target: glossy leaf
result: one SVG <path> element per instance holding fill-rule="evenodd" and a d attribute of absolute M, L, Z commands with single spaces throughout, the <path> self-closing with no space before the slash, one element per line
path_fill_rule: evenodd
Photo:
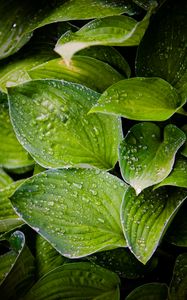
<path fill-rule="evenodd" d="M 2 189 L 0 189 L 0 233 L 2 233 L 10 230 L 22 224 L 23 222 L 18 215 L 16 215 L 15 211 L 14 211 L 10 202 L 9 198 L 20 184 L 21 184 L 21 181 L 16 181 L 18 182 L 14 182 L 6 187 Z"/>
<path fill-rule="evenodd" d="M 186 47 L 187 31 L 187 24 L 186 20 L 187 16 L 187 3 L 185 0 L 181 0 L 179 4 L 176 0 L 166 1 L 166 5 L 163 5 L 149 27 L 139 47 L 138 52 L 136 66 L 138 76 L 144 76 L 148 77 L 157 76 L 162 78 L 169 82 L 178 89 L 184 100 L 187 99 L 187 51 Z"/>
<path fill-rule="evenodd" d="M 87 0 L 81 0 L 65 1 L 61 0 L 57 1 L 53 0 L 49 2 L 48 0 L 40 1 L 23 0 L 19 1 L 10 0 L 8 1 L 2 0 L 0 6 L 0 46 L 1 44 L 0 53 L 0 59 L 4 58 L 16 52 L 31 38 L 33 29 L 52 23 L 62 21 L 86 19 L 90 19 L 98 17 L 102 17 L 121 14 L 122 13 L 133 13 L 132 3 L 128 0 L 124 1 L 102 0 L 95 1 Z"/>
<path fill-rule="evenodd" d="M 97 103 L 90 111 L 90 113 L 97 112 L 108 114 L 113 114 L 122 116 L 129 119 L 143 121 L 162 121 L 166 120 L 172 116 L 180 107 L 183 103 L 178 95 L 176 91 L 170 84 L 163 80 L 159 78 L 137 78 L 139 77 L 123 80 L 116 83 L 110 87 L 102 94 Z"/>
<path fill-rule="evenodd" d="M 142 278 L 143 277 L 156 268 L 158 261 L 159 260 L 155 257 L 149 262 L 145 265 L 139 262 L 129 250 L 128 248 L 119 248 L 109 251 L 103 251 L 90 256 L 89 255 L 87 259 L 91 262 L 106 268 L 118 274 L 120 277 L 130 279 Z"/>
<path fill-rule="evenodd" d="M 164 128 L 163 137 L 160 129 L 156 124 L 145 122 L 147 123 L 139 123 L 133 126 L 127 134 L 125 138 L 120 145 L 119 154 L 120 167 L 124 180 L 128 183 L 135 189 L 137 194 L 138 194 L 144 189 L 161 181 L 166 178 L 171 171 L 174 163 L 176 153 L 181 146 L 185 142 L 186 138 L 184 133 L 174 125 L 168 125 Z"/>
<path fill-rule="evenodd" d="M 0 286 L 0 292 L 2 299 L 20 299 L 29 289 L 33 285 L 34 281 L 34 259 L 30 251 L 27 247 L 25 243 L 25 237 L 23 233 L 19 231 L 15 231 L 10 237 L 9 241 L 10 245 L 13 250 L 5 254 L 5 256 L 13 256 L 13 251 L 15 254 L 14 256 L 15 260 L 11 259 L 13 263 L 10 267 L 8 272 L 5 277 Z M 0 256 L 0 260 L 4 261 L 4 257 Z"/>
<path fill-rule="evenodd" d="M 34 161 L 30 158 L 28 154 L 20 144 L 17 139 L 13 130 L 9 115 L 8 106 L 6 95 L 0 92 L 0 129 L 1 127 L 0 134 L 0 139 L 1 143 L 0 152 L 0 166 L 9 169 L 13 169 L 32 165 Z"/>
<path fill-rule="evenodd" d="M 0 189 L 1 189 L 12 183 L 13 180 L 12 179 L 4 170 L 0 168 Z"/>
<path fill-rule="evenodd" d="M 187 247 L 187 217 L 186 219 L 187 211 L 187 202 L 185 202 L 180 208 L 172 222 L 166 233 L 165 238 L 168 242 L 174 245 L 181 247 Z"/>
<path fill-rule="evenodd" d="M 169 292 L 169 299 L 172 300 L 186 300 L 187 296 L 187 253 L 182 253 L 184 254 L 179 255 L 176 260 L 174 269 L 173 273 L 173 277 L 170 285 Z"/>
<path fill-rule="evenodd" d="M 134 189 L 130 187 L 126 192 L 124 196 L 121 208 L 121 220 L 123 227 L 124 234 L 126 238 L 128 246 L 137 258 L 139 260 L 144 264 L 148 261 L 155 251 L 161 240 L 166 230 L 177 211 L 187 196 L 187 191 L 184 189 L 167 189 L 163 187 L 155 191 L 150 188 L 148 188 L 141 193 L 140 195 L 136 196 Z"/>
<path fill-rule="evenodd" d="M 39 300 L 46 299 L 54 299 L 58 295 L 59 299 L 68 299 L 72 300 L 77 299 L 99 299 L 103 300 L 108 299 L 118 300 L 120 299 L 118 286 L 120 282 L 118 277 L 116 274 L 98 266 L 87 263 L 79 262 L 81 263 L 75 263 L 67 264 L 57 268 L 50 272 L 34 285 L 28 294 L 26 295 L 25 300 L 31 300 L 35 299 Z"/>
<path fill-rule="evenodd" d="M 113 249 L 118 247 L 122 247 L 126 246 L 120 222 L 120 207 L 123 195 L 126 189 L 126 185 L 119 179 L 103 171 L 96 170 L 72 169 L 63 170 L 52 170 L 41 173 L 27 180 L 19 187 L 11 198 L 12 203 L 17 212 L 23 219 L 27 223 L 35 230 L 51 243 L 62 255 L 72 258 L 82 257 L 101 250 Z"/>
<path fill-rule="evenodd" d="M 131 292 L 125 299 L 126 300 L 164 300 L 168 299 L 168 288 L 166 284 L 160 283 L 149 283 L 138 287 Z"/>
<path fill-rule="evenodd" d="M 58 41 L 55 48 L 55 51 L 62 56 L 68 65 L 72 57 L 75 53 L 83 49 L 88 47 L 97 45 L 112 46 L 135 46 L 139 44 L 147 28 L 152 11 L 155 7 L 154 3 L 153 6 L 144 18 L 143 20 L 138 22 L 134 19 L 130 17 L 126 16 L 114 16 L 103 18 L 98 19 L 99 17 L 97 15 L 97 19 L 93 20 L 82 27 L 81 29 L 74 33 L 68 30 Z"/>
<path fill-rule="evenodd" d="M 97 167 L 103 169 L 109 169 L 113 167 L 117 161 L 117 150 L 121 137 L 121 120 L 112 116 L 99 116 L 95 115 L 91 116 L 86 114 L 97 100 L 100 94 L 80 85 L 57 80 L 39 80 L 29 82 L 9 89 L 9 97 L 11 118 L 18 139 L 23 146 L 35 159 L 42 166 L 48 168 L 75 166 L 88 167 Z"/>
<path fill-rule="evenodd" d="M 62 59 L 58 59 L 52 60 L 30 70 L 28 73 L 32 79 L 46 79 L 44 78 L 53 79 L 62 79 L 68 81 L 82 84 L 98 92 L 102 92 L 111 85 L 125 78 L 109 65 L 99 60 L 86 56 L 75 56 L 71 62 L 71 65 L 66 65 Z"/>
<path fill-rule="evenodd" d="M 156 188 L 162 186 L 168 185 L 172 186 L 176 186 L 180 187 L 187 188 L 187 159 L 182 157 L 178 157 L 180 158 L 177 158 L 173 169 L 169 176 L 166 178 L 156 186 Z"/>
<path fill-rule="evenodd" d="M 51 246 L 51 244 L 41 236 L 39 235 L 37 235 L 36 240 L 36 257 L 37 273 L 38 277 L 41 277 L 50 271 L 51 271 L 57 267 L 58 267 L 64 264 L 67 260 L 66 258 L 59 254 L 55 248 Z"/>

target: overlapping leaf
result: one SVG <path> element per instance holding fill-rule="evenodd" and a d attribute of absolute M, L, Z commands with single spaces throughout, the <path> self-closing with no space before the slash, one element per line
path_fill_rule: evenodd
<path fill-rule="evenodd" d="M 111 85 L 125 78 L 109 65 L 99 60 L 86 56 L 75 56 L 70 65 L 67 66 L 62 59 L 58 59 L 52 60 L 32 69 L 28 73 L 32 79 L 42 79 L 46 78 L 51 79 L 62 79 L 68 81 L 82 84 L 99 92 L 102 92 Z"/>
<path fill-rule="evenodd" d="M 187 16 L 187 3 L 185 0 L 181 0 L 180 4 L 174 0 L 165 2 L 167 3 L 162 7 L 149 27 L 139 47 L 138 52 L 136 66 L 138 76 L 157 76 L 166 80 L 178 89 L 184 100 L 187 99 L 187 50 L 186 46 L 187 32 L 187 24 L 186 20 Z"/>
<path fill-rule="evenodd" d="M 0 92 L 0 129 L 1 127 L 0 134 L 1 145 L 0 150 L 0 166 L 9 169 L 13 169 L 28 166 L 33 164 L 33 162 L 26 151 L 23 148 L 18 141 L 13 130 L 10 120 L 8 109 L 8 103 L 6 97 L 6 95 Z"/>
<path fill-rule="evenodd" d="M 97 101 L 99 94 L 83 86 L 71 83 L 55 80 L 40 80 L 29 82 L 9 89 L 9 97 L 11 118 L 18 139 L 23 146 L 35 159 L 39 164 L 46 168 L 53 167 L 82 166 L 81 167 L 89 166 L 96 167 L 103 169 L 109 169 L 113 167 L 117 161 L 117 151 L 118 145 L 121 140 L 121 120 L 113 116 L 108 116 L 86 115 L 93 105 Z"/>
<path fill-rule="evenodd" d="M 173 166 L 176 153 L 178 150 L 186 140 L 185 134 L 175 126 L 170 124 L 166 126 L 163 133 L 163 137 L 160 129 L 156 124 L 145 122 L 147 123 L 138 123 L 132 127 L 120 145 L 119 153 L 120 167 L 124 180 L 131 185 L 136 190 L 137 195 L 145 188 L 162 181 L 165 177 L 165 181 L 168 182 L 166 178 L 171 171 Z M 178 177 L 178 180 L 185 181 L 185 177 L 180 178 L 181 173 L 177 175 L 175 171 L 173 178 Z M 186 164 L 181 167 L 181 163 L 179 169 L 185 174 L 185 170 Z"/>
<path fill-rule="evenodd" d="M 0 170 L 0 189 L 1 189 L 12 183 L 13 180 L 11 178 L 1 167 Z"/>
<path fill-rule="evenodd" d="M 150 188 L 148 188 L 141 193 L 140 195 L 136 196 L 134 189 L 130 187 L 126 192 L 124 196 L 121 209 L 121 219 L 125 236 L 130 250 L 134 253 L 138 260 L 145 264 L 150 258 L 153 254 L 160 242 L 164 234 L 172 219 L 181 205 L 187 197 L 187 190 L 175 188 L 176 189 L 167 189 L 164 187 L 154 191 Z"/>
<path fill-rule="evenodd" d="M 33 30 L 44 25 L 60 21 L 76 20 L 83 19 L 90 19 L 98 17 L 102 17 L 121 14 L 122 13 L 133 13 L 132 3 L 128 0 L 124 1 L 102 0 L 97 1 L 85 0 L 81 0 L 65 1 L 61 0 L 57 1 L 53 0 L 49 2 L 48 0 L 40 1 L 23 0 L 19 1 L 9 0 L 8 1 L 2 0 L 0 6 L 0 59 L 4 58 L 16 52 L 31 38 Z"/>
<path fill-rule="evenodd" d="M 9 262 L 9 267 L 7 266 L 6 274 L 4 274 L 4 278 L 0 286 L 0 292 L 2 299 L 20 299 L 29 289 L 33 285 L 34 281 L 34 259 L 31 253 L 27 247 L 25 243 L 25 237 L 23 233 L 19 231 L 15 231 L 8 240 L 10 244 L 12 250 L 8 252 L 2 256 L 0 256 L 1 264 L 0 272 L 5 271 L 4 265 L 5 261 Z"/>
<path fill-rule="evenodd" d="M 187 140 L 186 143 L 185 143 L 183 148 L 180 150 L 182 150 L 181 153 L 183 156 L 187 157 Z M 182 128 L 182 129 L 186 135 L 187 137 L 187 125 L 184 125 Z"/>
<path fill-rule="evenodd" d="M 144 18 L 143 20 L 138 22 L 134 19 L 130 17 L 126 16 L 114 16 L 98 19 L 93 20 L 82 27 L 81 29 L 74 33 L 70 31 L 68 31 L 60 38 L 55 47 L 55 51 L 62 56 L 68 65 L 72 57 L 75 53 L 83 49 L 88 47 L 97 45 L 114 46 L 134 46 L 139 44 L 147 28 L 152 11 L 155 6 L 153 3 L 153 6 Z"/>
<path fill-rule="evenodd" d="M 129 294 L 125 299 L 126 300 L 155 300 L 164 300 L 168 299 L 168 288 L 166 284 L 158 283 L 149 283 L 138 287 Z"/>
<path fill-rule="evenodd" d="M 169 291 L 169 299 L 174 300 L 185 300 L 187 297 L 187 253 L 182 253 L 184 254 L 179 255 L 176 260 L 174 269 L 173 276 L 170 286 Z"/>
<path fill-rule="evenodd" d="M 18 214 L 34 229 L 38 232 L 46 239 L 63 255 L 67 257 L 73 258 L 85 256 L 103 249 L 104 250 L 113 249 L 119 247 L 124 247 L 126 244 L 123 234 L 120 222 L 120 207 L 123 195 L 126 189 L 126 185 L 116 177 L 102 171 L 90 169 L 86 170 L 82 169 L 69 169 L 65 170 L 52 170 L 41 173 L 27 180 L 19 187 L 11 198 L 12 203 Z"/>
<path fill-rule="evenodd" d="M 179 96 L 177 92 L 170 84 L 163 80 L 159 78 L 140 78 L 132 78 L 120 81 L 121 82 L 116 83 L 110 87 L 103 93 L 99 99 L 97 104 L 91 109 L 90 113 L 97 112 L 108 114 L 114 114 L 122 116 L 129 119 L 143 121 L 162 121 L 166 120 L 172 116 L 184 103 Z"/>
<path fill-rule="evenodd" d="M 73 263 L 64 265 L 55 269 L 47 274 L 31 288 L 30 292 L 26 295 L 25 300 L 29 300 L 38 299 L 36 300 L 53 299 L 58 295 L 59 299 L 91 299 L 109 299 L 118 300 L 120 299 L 119 290 L 119 284 L 120 282 L 118 276 L 114 273 L 110 271 L 95 265 L 88 263 Z"/>

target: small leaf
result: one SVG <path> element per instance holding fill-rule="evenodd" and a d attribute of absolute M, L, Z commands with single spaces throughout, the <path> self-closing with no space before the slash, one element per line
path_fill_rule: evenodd
<path fill-rule="evenodd" d="M 161 181 L 168 176 L 172 169 L 176 153 L 181 146 L 185 142 L 186 138 L 183 132 L 175 126 L 170 124 L 165 127 L 162 139 L 160 128 L 156 124 L 145 122 L 147 123 L 140 123 L 133 126 L 127 134 L 125 138 L 122 142 L 119 149 L 119 155 L 120 167 L 124 180 L 128 183 L 135 189 L 137 194 L 138 194 L 144 189 Z"/>
<path fill-rule="evenodd" d="M 66 65 L 62 59 L 58 59 L 52 60 L 36 67 L 27 72 L 32 79 L 42 79 L 46 78 L 51 79 L 62 79 L 68 81 L 82 84 L 98 92 L 102 92 L 111 85 L 125 78 L 109 65 L 99 60 L 86 56 L 75 56 L 71 62 L 71 65 Z"/>
<path fill-rule="evenodd" d="M 178 157 L 180 158 L 177 158 L 172 172 L 171 171 L 170 175 L 157 185 L 156 188 L 167 185 L 176 186 L 180 187 L 187 188 L 187 159 L 182 157 Z"/>
<path fill-rule="evenodd" d="M 187 211 L 187 202 L 184 202 L 184 203 L 180 208 L 172 222 L 166 233 L 165 238 L 168 242 L 174 245 L 181 247 L 187 247 L 187 217 L 186 219 Z"/>
<path fill-rule="evenodd" d="M 27 247 L 25 243 L 25 237 L 23 233 L 19 231 L 15 231 L 8 240 L 9 240 L 12 250 L 2 256 L 0 256 L 0 260 L 4 261 L 4 255 L 8 261 L 8 255 L 10 260 L 13 265 L 9 265 L 9 269 L 4 279 L 1 283 L 0 288 L 0 292 L 2 299 L 21 299 L 24 295 L 34 283 L 34 259 L 30 251 Z M 4 266 L 1 263 L 0 266 Z M 9 257 L 12 256 L 12 258 Z"/>
<path fill-rule="evenodd" d="M 2 189 L 0 189 L 0 234 L 4 232 L 8 231 L 22 224 L 23 222 L 18 215 L 16 215 L 15 211 L 14 211 L 10 202 L 9 197 L 13 194 L 16 189 L 21 183 L 23 181 L 16 181 L 18 182 L 14 182 L 6 187 Z"/>
<path fill-rule="evenodd" d="M 183 104 L 176 90 L 168 83 L 162 79 L 158 78 L 137 78 L 139 77 L 123 80 L 116 83 L 110 87 L 103 93 L 99 99 L 97 104 L 91 109 L 90 113 L 97 112 L 108 114 L 114 114 L 122 116 L 129 119 L 141 121 L 162 121 L 166 120 L 172 116 Z"/>
<path fill-rule="evenodd" d="M 103 169 L 109 169 L 113 168 L 118 158 L 117 149 L 122 136 L 121 127 L 121 120 L 113 116 L 99 116 L 95 115 L 91 116 L 86 114 L 97 100 L 100 94 L 80 85 L 57 80 L 35 80 L 9 89 L 10 112 L 13 125 L 18 139 L 23 146 L 34 158 L 40 165 L 46 168 L 57 168 L 70 166 L 83 167 L 97 167 Z"/>
<path fill-rule="evenodd" d="M 119 179 L 105 172 L 91 169 L 65 169 L 63 170 L 50 170 L 39 174 L 27 180 L 19 187 L 11 198 L 12 203 L 18 214 L 35 230 L 51 243 L 62 255 L 72 258 L 82 257 L 101 250 L 113 249 L 119 247 L 125 247 L 126 244 L 124 238 L 120 222 L 120 207 L 123 195 L 126 189 L 126 185 Z"/>
<path fill-rule="evenodd" d="M 137 59 L 136 63 L 137 75 L 140 76 L 150 77 L 155 76 L 163 78 L 177 88 L 183 99 L 187 100 L 187 50 L 186 46 L 187 34 L 187 4 L 186 0 L 180 1 L 180 5 L 176 0 L 167 1 L 166 5 L 163 5 L 151 23 L 142 40 L 138 49 Z"/>
<path fill-rule="evenodd" d="M 5 172 L 4 170 L 0 168 L 0 189 L 4 188 L 5 187 L 13 182 L 12 178 L 6 173 Z"/>
<path fill-rule="evenodd" d="M 134 289 L 125 299 L 126 300 L 166 300 L 168 299 L 168 288 L 166 284 L 160 283 L 147 283 L 149 284 L 145 284 Z"/>
<path fill-rule="evenodd" d="M 0 93 L 0 129 L 1 127 L 0 134 L 0 139 L 1 143 L 0 152 L 0 166 L 9 169 L 13 169 L 32 165 L 34 161 L 30 158 L 28 154 L 20 144 L 17 139 L 13 130 L 9 115 L 7 98 L 5 94 Z"/>
<path fill-rule="evenodd" d="M 64 264 L 67 260 L 66 258 L 61 255 L 57 251 L 54 247 L 52 247 L 50 243 L 41 236 L 39 235 L 37 235 L 36 240 L 36 260 L 37 270 L 37 274 L 39 278 L 41 277 L 50 271 L 51 271 L 57 267 L 58 267 Z"/>
<path fill-rule="evenodd" d="M 176 260 L 172 279 L 169 290 L 169 299 L 172 300 L 186 300 L 187 298 L 187 253 L 182 253 L 184 254 L 179 255 Z"/>
<path fill-rule="evenodd" d="M 133 188 L 129 187 L 124 196 L 121 208 L 121 220 L 124 232 L 129 248 L 140 261 L 145 264 L 148 261 L 155 251 L 172 219 L 187 196 L 187 191 L 184 189 L 176 189 L 178 188 L 166 190 L 165 186 L 153 192 L 151 188 L 148 188 L 139 195 L 137 197 Z"/>
<path fill-rule="evenodd" d="M 45 1 L 37 1 L 33 2 L 29 0 L 19 0 L 21 1 L 8 0 L 10 1 L 2 0 L 0 4 L 0 54 L 1 52 L 0 59 L 4 58 L 18 51 L 32 36 L 32 31 L 38 28 L 51 23 L 63 21 L 76 20 L 90 19 L 115 15 L 125 13 L 134 14 L 134 7 L 130 0 L 123 1 L 119 0 L 98 0 L 93 2 L 93 0 L 70 0 L 66 1 L 62 0 L 56 1 L 57 0 Z"/>
<path fill-rule="evenodd" d="M 108 300 L 106 299 L 118 300 L 120 299 L 119 290 L 119 286 L 118 286 L 120 282 L 118 276 L 114 273 L 101 267 L 84 262 L 74 263 L 64 265 L 57 268 L 47 274 L 38 281 L 31 289 L 24 299 L 27 300 L 31 300 L 35 299 L 39 300 L 46 299 L 55 299 L 54 295 L 58 296 L 58 298 L 63 300 L 70 299 L 70 300 L 77 299 L 95 299 Z"/>
<path fill-rule="evenodd" d="M 154 3 L 150 10 L 146 15 L 142 21 L 138 22 L 134 19 L 130 17 L 126 16 L 114 16 L 98 19 L 93 20 L 82 27 L 81 29 L 74 33 L 68 30 L 58 41 L 55 47 L 55 51 L 62 57 L 68 65 L 72 57 L 75 53 L 83 49 L 88 47 L 97 45 L 112 46 L 135 46 L 139 44 L 147 28 L 152 11 L 155 6 Z"/>
<path fill-rule="evenodd" d="M 141 278 L 145 276 L 150 272 L 157 266 L 158 260 L 157 258 L 153 257 L 153 259 L 145 265 L 139 262 L 129 250 L 128 248 L 119 248 L 113 250 L 100 252 L 90 256 L 89 255 L 87 259 L 91 262 L 106 268 L 116 273 L 121 277 L 123 278 L 132 279 Z"/>

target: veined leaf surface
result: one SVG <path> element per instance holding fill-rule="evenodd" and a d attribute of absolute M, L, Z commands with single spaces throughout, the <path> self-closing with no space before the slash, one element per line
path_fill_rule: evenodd
<path fill-rule="evenodd" d="M 168 288 L 166 284 L 158 283 L 154 282 L 156 283 L 149 283 L 138 287 L 131 292 L 125 299 L 126 300 L 164 300 L 168 299 Z"/>
<path fill-rule="evenodd" d="M 87 114 L 90 109 L 96 102 L 100 94 L 97 93 L 81 85 L 58 80 L 38 80 L 31 81 L 9 89 L 10 112 L 13 125 L 18 139 L 23 146 L 34 158 L 41 166 L 48 168 L 56 168 L 72 166 L 81 167 L 97 167 L 103 169 L 112 169 L 117 161 L 117 149 L 122 137 L 121 126 L 121 120 L 113 116 L 100 116 Z"/>
<path fill-rule="evenodd" d="M 126 236 L 127 243 L 130 249 L 138 259 L 144 264 L 148 261 L 155 251 L 172 219 L 187 196 L 187 190 L 175 188 L 176 189 L 168 189 L 164 187 L 154 191 L 150 188 L 145 189 L 142 193 L 136 196 L 135 192 L 133 188 L 129 187 L 124 196 L 121 208 L 121 220 L 123 227 L 125 238 Z"/>
<path fill-rule="evenodd" d="M 126 79 L 116 83 L 110 87 L 102 94 L 97 103 L 91 110 L 90 113 L 97 112 L 108 114 L 113 114 L 122 116 L 129 119 L 141 121 L 162 121 L 166 120 L 172 116 L 184 103 L 181 99 L 176 90 L 167 82 L 162 79 L 158 78 L 145 78 L 138 77 L 134 78 Z"/>
<path fill-rule="evenodd" d="M 124 182 L 114 176 L 102 171 L 90 169 L 67 169 L 62 170 L 50 170 L 39 174 L 27 180 L 19 187 L 11 198 L 12 203 L 17 212 L 23 219 L 27 223 L 35 230 L 51 243 L 62 255 L 71 258 L 83 257 L 101 250 L 107 250 L 126 246 L 120 222 L 120 207 L 123 195 L 127 188 Z"/>

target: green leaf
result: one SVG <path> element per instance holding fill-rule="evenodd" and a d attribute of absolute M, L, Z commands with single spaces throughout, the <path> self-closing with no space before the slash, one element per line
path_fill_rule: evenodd
<path fill-rule="evenodd" d="M 126 77 L 130 77 L 131 73 L 131 69 L 130 69 L 129 65 L 125 59 L 120 53 L 120 52 L 115 49 L 114 47 L 100 46 L 91 46 L 93 47 L 83 49 L 77 53 L 78 55 L 85 56 L 93 57 L 94 58 L 102 61 L 109 64 L 110 65 L 115 69 Z"/>
<path fill-rule="evenodd" d="M 44 167 L 49 168 L 74 166 L 79 167 L 97 167 L 103 169 L 111 169 L 118 160 L 117 149 L 122 136 L 121 129 L 121 120 L 113 116 L 107 116 L 87 115 L 88 111 L 96 102 L 100 94 L 80 85 L 57 80 L 35 80 L 9 89 L 9 97 L 11 118 L 18 139 L 23 146 L 34 158 L 37 162 Z"/>
<path fill-rule="evenodd" d="M 50 243 L 41 236 L 39 235 L 37 235 L 36 240 L 36 259 L 37 273 L 38 277 L 41 277 L 47 273 L 55 268 L 60 266 L 64 264 L 64 261 L 65 263 L 67 259 L 58 253 L 54 247 L 52 247 Z"/>
<path fill-rule="evenodd" d="M 187 217 L 186 219 L 187 211 L 187 202 L 184 202 L 184 203 L 180 208 L 172 222 L 166 233 L 165 238 L 168 242 L 174 245 L 181 247 L 187 247 Z"/>
<path fill-rule="evenodd" d="M 182 150 L 181 153 L 181 154 L 187 158 L 187 140 L 184 145 L 181 150 Z M 181 128 L 183 130 L 186 135 L 187 138 L 187 124 L 185 125 Z"/>
<path fill-rule="evenodd" d="M 110 87 L 103 93 L 95 106 L 91 109 L 91 113 L 95 112 L 99 112 L 107 114 L 113 114 L 122 116 L 129 119 L 143 121 L 162 121 L 166 120 L 172 116 L 183 104 L 176 90 L 168 83 L 162 79 L 158 78 L 129 78 L 116 83 Z"/>
<path fill-rule="evenodd" d="M 28 154 L 23 148 L 18 141 L 13 130 L 9 115 L 7 98 L 5 94 L 0 93 L 0 129 L 1 127 L 0 134 L 0 139 L 1 143 L 0 152 L 0 166 L 9 169 L 13 169 L 32 165 L 34 161 L 30 158 Z"/>
<path fill-rule="evenodd" d="M 0 189 L 1 189 L 12 183 L 12 181 L 13 181 L 11 177 L 6 173 L 5 172 L 4 170 L 0 168 Z"/>
<path fill-rule="evenodd" d="M 156 186 L 156 188 L 167 185 L 176 186 L 180 187 L 187 188 L 187 159 L 182 157 L 178 157 L 180 158 L 177 158 L 175 163 L 174 166 L 173 170 L 167 178 L 166 178 Z"/>
<path fill-rule="evenodd" d="M 143 76 L 150 77 L 155 76 L 163 78 L 177 88 L 184 100 L 187 99 L 187 50 L 186 46 L 187 34 L 187 4 L 186 0 L 181 0 L 180 4 L 175 0 L 170 0 L 159 11 L 150 25 L 145 35 L 140 44 L 138 51 L 136 64 L 137 74 L 139 76 Z"/>
<path fill-rule="evenodd" d="M 121 220 L 125 237 L 128 245 L 130 249 L 138 259 L 144 264 L 148 261 L 155 251 L 161 240 L 166 230 L 177 211 L 186 198 L 187 196 L 187 191 L 183 189 L 176 189 L 178 188 L 168 189 L 163 187 L 153 192 L 151 188 L 148 188 L 139 195 L 137 197 L 133 188 L 129 187 L 124 196 L 121 208 Z"/>
<path fill-rule="evenodd" d="M 176 260 L 172 279 L 169 290 L 169 299 L 172 300 L 186 300 L 187 298 L 187 253 L 182 253 L 184 254 L 179 255 Z"/>
<path fill-rule="evenodd" d="M 16 215 L 15 211 L 14 211 L 10 202 L 9 197 L 13 194 L 16 189 L 21 183 L 23 181 L 16 181 L 18 182 L 14 182 L 6 187 L 2 189 L 0 189 L 0 233 L 2 233 L 10 230 L 22 224 L 23 222 L 18 215 Z"/>
<path fill-rule="evenodd" d="M 125 181 L 131 185 L 136 190 L 136 194 L 138 194 L 144 189 L 161 181 L 166 178 L 171 171 L 174 163 L 176 153 L 181 146 L 185 142 L 186 138 L 184 133 L 174 125 L 168 125 L 164 128 L 163 137 L 159 127 L 152 123 L 147 122 L 143 123 L 139 123 L 135 125 L 130 129 L 125 138 L 120 144 L 119 153 L 119 159 L 121 172 Z"/>
<path fill-rule="evenodd" d="M 160 283 L 147 283 L 149 284 L 145 284 L 134 289 L 125 299 L 126 300 L 164 300 L 168 299 L 168 288 L 166 284 Z"/>
<path fill-rule="evenodd" d="M 20 1 L 11 0 L 7 1 L 3 0 L 0 5 L 0 54 L 1 52 L 0 59 L 4 58 L 16 52 L 31 38 L 33 30 L 42 26 L 52 23 L 61 21 L 89 19 L 121 14 L 122 13 L 134 14 L 134 8 L 130 0 L 123 1 L 119 0 L 115 1 L 111 0 L 100 0 L 96 1 L 88 0 L 70 0 L 66 1 L 62 0 L 57 1 L 53 0 L 49 1 L 45 0 L 44 1 L 18 0 Z"/>
<path fill-rule="evenodd" d="M 29 289 L 33 285 L 34 281 L 34 259 L 30 251 L 27 247 L 25 243 L 25 237 L 23 233 L 19 231 L 15 231 L 8 240 L 12 249 L 11 251 L 7 253 L 2 256 L 0 256 L 0 260 L 2 263 L 0 266 L 4 267 L 4 262 L 9 260 L 9 263 L 14 263 L 10 265 L 6 268 L 8 272 L 1 283 L 0 288 L 0 293 L 2 298 L 7 300 L 11 299 L 20 299 Z"/>
<path fill-rule="evenodd" d="M 57 268 L 50 272 L 34 285 L 24 299 L 27 300 L 34 300 L 32 299 L 42 300 L 57 299 L 57 294 L 59 299 L 79 300 L 86 299 L 95 299 L 108 300 L 106 299 L 118 300 L 120 299 L 119 290 L 119 284 L 120 282 L 118 277 L 116 274 L 98 266 L 89 263 L 83 262 L 75 263 L 67 264 Z"/>
<path fill-rule="evenodd" d="M 102 171 L 90 169 L 69 169 L 55 170 L 53 169 L 39 174 L 27 180 L 19 187 L 11 198 L 12 203 L 17 212 L 23 219 L 27 223 L 35 230 L 52 244 L 60 253 L 66 257 L 73 258 L 82 257 L 98 251 L 112 249 L 126 246 L 120 222 L 120 207 L 123 195 L 126 189 L 126 184 L 116 177 Z"/>
<path fill-rule="evenodd" d="M 130 279 L 142 278 L 150 272 L 157 266 L 158 260 L 157 258 L 153 257 L 153 259 L 145 265 L 139 262 L 129 250 L 128 248 L 119 248 L 113 250 L 100 252 L 90 256 L 89 255 L 87 259 L 91 262 L 106 268 L 117 273 L 120 277 Z"/>
<path fill-rule="evenodd" d="M 86 56 L 75 56 L 71 62 L 71 64 L 67 66 L 62 59 L 58 59 L 52 60 L 36 67 L 27 72 L 32 79 L 46 79 L 44 78 L 53 79 L 62 79 L 68 81 L 82 84 L 90 88 L 99 92 L 102 92 L 111 85 L 125 78 L 109 65 L 99 60 Z"/>
<path fill-rule="evenodd" d="M 138 22 L 134 19 L 130 17 L 126 16 L 112 16 L 98 19 L 99 17 L 98 15 L 96 19 L 91 21 L 82 27 L 81 29 L 74 33 L 68 30 L 58 41 L 55 47 L 55 51 L 62 56 L 67 65 L 69 64 L 72 57 L 75 53 L 85 48 L 92 46 L 100 45 L 109 46 L 135 46 L 139 44 L 147 28 L 149 23 L 149 19 L 155 6 L 153 3 L 153 5 L 142 21 Z"/>

